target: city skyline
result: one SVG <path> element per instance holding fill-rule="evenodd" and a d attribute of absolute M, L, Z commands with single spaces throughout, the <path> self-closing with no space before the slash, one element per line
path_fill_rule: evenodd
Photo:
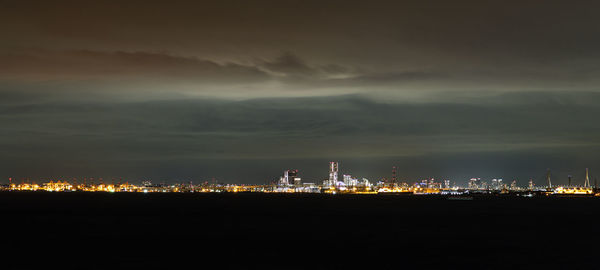
<path fill-rule="evenodd" d="M 120 177 L 138 180 L 218 179 L 232 183 L 263 183 L 287 168 L 297 168 L 309 178 L 322 178 L 322 165 L 333 160 L 340 161 L 340 172 L 377 179 L 390 176 L 390 168 L 396 165 L 399 179 L 446 178 L 464 184 L 472 177 L 517 179 L 523 186 L 529 178 L 542 178 L 549 167 L 558 182 L 567 183 L 567 175 L 579 176 L 584 167 L 593 170 L 600 164 L 600 126 L 596 118 L 600 113 L 599 19 L 594 12 L 600 4 L 592 2 L 572 4 L 565 1 L 521 1 L 513 3 L 469 0 L 448 2 L 281 1 L 263 0 L 246 3 L 231 1 L 175 1 L 167 3 L 148 1 L 93 1 L 87 4 L 71 1 L 1 1 L 0 6 L 0 28 L 3 33 L 0 56 L 0 182 L 12 177 Z"/>
<path fill-rule="evenodd" d="M 584 171 L 571 173 L 564 175 L 555 173 L 549 168 L 540 176 L 519 179 L 514 177 L 490 176 L 485 177 L 473 176 L 463 179 L 454 179 L 447 177 L 436 177 L 432 176 L 426 177 L 408 178 L 398 175 L 398 166 L 392 166 L 389 176 L 374 177 L 352 174 L 351 169 L 341 170 L 338 161 L 331 161 L 329 167 L 329 175 L 321 177 L 307 176 L 300 169 L 282 169 L 283 173 L 276 177 L 268 178 L 262 182 L 249 183 L 241 181 L 218 179 L 214 177 L 195 177 L 180 179 L 124 178 L 112 176 L 108 177 L 96 176 L 50 176 L 33 178 L 24 176 L 20 177 L 8 177 L 8 183 L 46 183 L 56 181 L 63 181 L 71 183 L 85 183 L 90 181 L 91 185 L 95 182 L 109 184 L 129 182 L 136 183 L 158 183 L 167 185 L 182 184 L 201 184 L 206 183 L 210 184 L 241 185 L 278 185 L 282 186 L 302 184 L 307 183 L 326 186 L 335 186 L 337 182 L 346 183 L 350 179 L 357 181 L 361 179 L 374 184 L 414 184 L 424 181 L 437 181 L 448 186 L 451 182 L 452 186 L 464 188 L 470 187 L 474 180 L 480 185 L 487 186 L 494 186 L 494 181 L 504 181 L 504 185 L 515 185 L 521 187 L 534 185 L 539 186 L 581 186 L 585 187 L 596 186 L 597 178 L 588 167 Z"/>
<path fill-rule="evenodd" d="M 460 185 L 450 179 L 441 179 L 427 178 L 413 182 L 397 178 L 397 166 L 392 166 L 391 177 L 374 180 L 353 176 L 349 174 L 341 174 L 338 161 L 330 161 L 328 177 L 324 181 L 303 178 L 298 169 L 285 169 L 279 179 L 262 184 L 251 184 L 223 183 L 213 178 L 209 181 L 167 183 L 163 182 L 153 183 L 149 178 L 136 185 L 127 179 L 117 178 L 106 179 L 90 177 L 33 181 L 29 179 L 21 179 L 21 184 L 17 179 L 9 178 L 9 184 L 0 185 L 0 191 L 33 192 L 45 191 L 50 192 L 83 192 L 136 193 L 226 193 L 303 194 L 311 193 L 315 194 L 378 195 L 425 195 L 437 197 L 442 196 L 450 200 L 472 200 L 471 195 L 483 196 L 524 197 L 530 198 L 536 196 L 580 197 L 600 196 L 598 192 L 597 179 L 591 175 L 589 168 L 585 169 L 583 184 L 579 183 L 578 179 L 573 179 L 573 175 L 568 175 L 568 184 L 564 185 L 553 179 L 552 172 L 548 169 L 544 180 L 536 183 L 533 177 L 529 179 L 527 186 L 523 187 L 518 184 L 516 179 L 505 181 L 501 178 L 490 179 L 490 181 L 477 177 L 470 178 L 467 185 Z"/>

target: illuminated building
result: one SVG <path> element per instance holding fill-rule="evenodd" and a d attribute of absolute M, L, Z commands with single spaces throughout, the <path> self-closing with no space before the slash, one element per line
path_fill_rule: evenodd
<path fill-rule="evenodd" d="M 529 190 L 533 190 L 534 188 L 534 184 L 533 179 L 530 179 L 529 184 Z"/>
<path fill-rule="evenodd" d="M 302 193 L 320 193 L 321 190 L 320 190 L 319 186 L 313 183 L 302 183 L 304 184 L 296 185 L 295 186 L 295 192 Z"/>
<path fill-rule="evenodd" d="M 480 180 L 479 189 L 486 190 L 489 188 L 489 184 L 488 186 L 487 182 L 483 181 L 481 181 Z"/>
<path fill-rule="evenodd" d="M 516 185 L 516 180 L 514 180 L 511 182 L 510 189 L 513 190 L 518 190 L 517 183 Z"/>
<path fill-rule="evenodd" d="M 283 174 L 283 176 L 281 176 L 279 181 L 278 184 L 278 185 L 282 186 L 286 186 L 289 185 L 289 170 L 285 170 Z"/>
<path fill-rule="evenodd" d="M 442 183 L 440 182 L 441 183 L 436 183 L 434 178 L 431 178 L 427 184 L 427 188 L 434 189 L 441 189 L 442 187 Z"/>
<path fill-rule="evenodd" d="M 354 178 L 350 175 L 343 175 L 343 180 L 346 187 L 353 187 L 358 185 L 358 179 Z"/>
<path fill-rule="evenodd" d="M 490 187 L 490 189 L 495 190 L 500 190 L 504 188 L 503 180 L 501 179 L 492 179 Z"/>
<path fill-rule="evenodd" d="M 471 189 L 477 189 L 479 188 L 479 184 L 481 180 L 480 178 L 471 178 L 468 183 L 468 188 Z"/>
<path fill-rule="evenodd" d="M 594 190 L 590 187 L 565 187 L 559 186 L 554 189 L 553 194 L 575 195 L 592 195 Z"/>
<path fill-rule="evenodd" d="M 338 162 L 330 162 L 329 171 L 329 177 L 328 186 L 336 186 L 338 182 Z"/>
<path fill-rule="evenodd" d="M 287 186 L 292 184 L 296 185 L 300 185 L 301 181 L 301 180 L 298 176 L 298 170 L 285 170 L 278 183 L 278 185 L 283 186 Z"/>
<path fill-rule="evenodd" d="M 65 182 L 58 181 L 56 182 L 51 181 L 47 183 L 45 183 L 42 187 L 42 189 L 48 191 L 71 191 L 73 187 L 72 185 L 65 181 Z"/>
<path fill-rule="evenodd" d="M 299 185 L 301 184 L 301 179 L 302 178 L 298 177 L 298 170 L 296 169 L 292 170 L 288 170 L 287 172 L 288 176 L 288 180 L 286 181 L 290 184 Z"/>
<path fill-rule="evenodd" d="M 360 182 L 359 181 L 359 186 L 366 187 L 371 187 L 371 184 L 369 180 L 365 178 L 362 178 Z"/>

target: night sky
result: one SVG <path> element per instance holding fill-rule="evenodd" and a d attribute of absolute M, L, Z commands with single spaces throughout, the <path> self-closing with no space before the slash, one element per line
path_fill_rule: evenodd
<path fill-rule="evenodd" d="M 161 182 L 216 180 L 231 183 L 264 183 L 277 179 L 284 169 L 298 169 L 306 182 L 319 182 L 328 177 L 328 161 L 339 161 L 341 173 L 372 180 L 391 176 L 391 166 L 399 166 L 398 178 L 411 182 L 424 178 L 448 179 L 462 185 L 470 177 L 515 179 L 523 187 L 531 177 L 541 186 L 547 168 L 553 169 L 554 183 L 566 183 L 568 173 L 583 184 L 584 168 L 600 172 L 600 29 L 599 4 L 594 1 L 307 1 L 20 1 L 0 0 L 0 182 L 7 183 L 9 178 L 120 177 L 134 182 L 145 179 Z"/>

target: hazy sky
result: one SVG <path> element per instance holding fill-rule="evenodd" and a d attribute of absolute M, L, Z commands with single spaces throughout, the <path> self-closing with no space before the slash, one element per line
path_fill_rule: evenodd
<path fill-rule="evenodd" d="M 427 177 L 448 178 L 462 185 L 470 177 L 515 179 L 524 186 L 530 177 L 540 184 L 547 168 L 552 168 L 557 182 L 566 182 L 567 173 L 580 182 L 585 167 L 600 171 L 600 33 L 599 4 L 593 1 L 224 1 L 4 1 L 0 5 L 0 179 L 30 177 L 122 177 L 133 180 L 150 179 L 156 181 L 204 181 L 214 177 L 224 182 L 263 183 L 276 179 L 284 169 L 296 168 L 307 181 L 319 182 L 327 177 L 328 161 L 339 160 L 341 172 L 374 180 L 390 176 L 392 165 L 398 166 L 400 179 L 411 181 Z"/>

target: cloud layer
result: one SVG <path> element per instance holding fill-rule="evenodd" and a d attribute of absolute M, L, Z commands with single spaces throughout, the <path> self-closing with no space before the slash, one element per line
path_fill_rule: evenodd
<path fill-rule="evenodd" d="M 371 159 L 400 160 L 439 159 L 446 157 L 475 155 L 549 155 L 542 159 L 526 161 L 535 168 L 560 156 L 586 155 L 600 147 L 600 129 L 595 123 L 595 117 L 600 111 L 600 95 L 593 93 L 581 93 L 550 96 L 546 94 L 526 93 L 500 96 L 475 103 L 389 104 L 358 96 L 306 98 L 260 99 L 241 101 L 213 100 L 184 100 L 137 102 L 45 102 L 17 105 L 6 104 L 1 107 L 2 135 L 2 147 L 7 153 L 0 162 L 8 170 L 11 164 L 46 164 L 65 174 L 76 172 L 83 174 L 96 172 L 100 167 L 111 171 L 116 167 L 120 173 L 146 175 L 140 168 L 148 164 L 166 170 L 192 162 L 227 163 L 244 168 L 246 162 L 282 160 L 297 160 L 301 163 L 311 160 L 367 160 Z M 211 170 L 193 172 L 194 165 L 185 169 L 187 177 L 215 175 L 244 182 L 262 180 L 237 178 L 235 174 Z M 386 176 L 375 170 L 363 169 L 365 176 L 375 177 Z M 308 168 L 310 178 L 319 178 L 318 168 Z M 526 177 L 530 170 L 515 170 L 514 175 Z M 406 172 L 407 177 L 419 177 L 421 172 Z M 265 164 L 269 170 L 279 170 Z"/>

